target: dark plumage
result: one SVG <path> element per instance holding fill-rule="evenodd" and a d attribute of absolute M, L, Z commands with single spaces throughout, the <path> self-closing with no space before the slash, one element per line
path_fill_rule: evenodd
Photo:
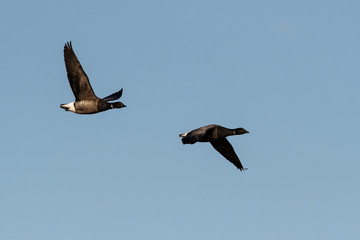
<path fill-rule="evenodd" d="M 72 47 L 71 41 L 65 44 L 64 49 L 64 57 L 68 80 L 71 88 L 75 97 L 75 101 L 67 104 L 62 104 L 59 106 L 67 111 L 71 111 L 80 114 L 91 114 L 100 112 L 105 111 L 109 109 L 127 107 L 121 102 L 115 102 L 111 103 L 107 101 L 113 101 L 118 99 L 122 96 L 123 89 L 106 97 L 102 99 L 97 97 L 94 92 L 91 86 L 88 78 L 75 54 Z"/>
<path fill-rule="evenodd" d="M 197 142 L 210 142 L 213 147 L 223 156 L 237 167 L 241 171 L 245 170 L 241 163 L 232 146 L 225 137 L 233 135 L 238 135 L 248 133 L 248 131 L 242 128 L 230 129 L 217 125 L 213 124 L 199 128 L 183 134 L 178 135 L 183 138 L 182 139 L 183 144 L 193 144 Z"/>

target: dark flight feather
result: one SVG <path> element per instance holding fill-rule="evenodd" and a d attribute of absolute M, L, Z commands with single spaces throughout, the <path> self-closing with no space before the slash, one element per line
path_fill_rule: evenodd
<path fill-rule="evenodd" d="M 245 170 L 242 165 L 232 146 L 226 138 L 221 138 L 214 140 L 210 141 L 211 145 L 224 157 L 229 161 L 235 165 L 238 169 L 242 171 Z"/>
<path fill-rule="evenodd" d="M 64 49 L 64 56 L 67 73 L 68 79 L 76 101 L 85 100 L 93 100 L 98 99 L 95 94 L 90 84 L 89 80 L 80 63 L 74 52 L 70 41 L 65 44 Z"/>
<path fill-rule="evenodd" d="M 122 95 L 123 89 L 121 89 L 121 90 L 110 95 L 104 98 L 103 99 L 103 100 L 108 101 L 113 101 L 119 99 Z"/>

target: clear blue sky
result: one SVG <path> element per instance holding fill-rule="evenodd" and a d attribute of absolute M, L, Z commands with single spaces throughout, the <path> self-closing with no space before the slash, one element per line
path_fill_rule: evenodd
<path fill-rule="evenodd" d="M 117 239 L 183 240 L 188 239 L 245 239 L 249 240 L 358 239 L 360 222 L 359 191 L 360 145 L 360 96 L 360 29 L 360 1 L 193 1 L 5 1 L 0 2 L 1 149 L 0 154 L 0 239 L 12 240 Z M 98 96 L 102 98 L 124 87 L 122 101 L 129 107 L 86 116 L 65 112 L 58 105 L 75 100 L 67 80 L 63 57 L 63 45 L 70 41 Z M 208 144 L 182 145 L 178 134 L 212 123 L 234 128 L 244 126 L 251 134 L 228 138 L 248 171 L 240 172 Z"/>

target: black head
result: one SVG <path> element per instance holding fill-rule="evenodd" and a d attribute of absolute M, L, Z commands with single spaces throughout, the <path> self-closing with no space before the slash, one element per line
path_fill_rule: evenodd
<path fill-rule="evenodd" d="M 243 134 L 250 133 L 248 131 L 243 128 L 236 128 L 238 129 L 234 129 L 234 134 L 238 135 Z"/>
<path fill-rule="evenodd" d="M 127 106 L 125 105 L 121 102 L 113 102 L 115 103 L 110 103 L 112 109 L 113 108 L 122 108 Z"/>

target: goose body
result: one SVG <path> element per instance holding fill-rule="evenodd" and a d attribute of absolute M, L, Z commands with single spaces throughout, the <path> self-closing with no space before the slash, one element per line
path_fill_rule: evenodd
<path fill-rule="evenodd" d="M 229 129 L 215 124 L 204 126 L 183 134 L 180 134 L 179 137 L 182 137 L 182 144 L 193 144 L 197 142 L 210 142 L 213 147 L 224 157 L 233 164 L 241 171 L 245 170 L 241 163 L 232 146 L 226 138 L 226 137 L 234 135 L 239 135 L 248 133 L 248 131 L 243 128 Z"/>
<path fill-rule="evenodd" d="M 69 111 L 80 114 L 91 114 L 100 112 L 105 111 L 109 109 L 127 107 L 121 102 L 110 102 L 118 99 L 122 96 L 123 89 L 108 96 L 104 98 L 98 98 L 95 94 L 91 86 L 88 78 L 75 54 L 73 50 L 71 42 L 67 42 L 64 47 L 64 57 L 68 80 L 71 88 L 75 97 L 75 101 L 67 104 L 62 104 L 59 106 L 67 111 Z"/>

